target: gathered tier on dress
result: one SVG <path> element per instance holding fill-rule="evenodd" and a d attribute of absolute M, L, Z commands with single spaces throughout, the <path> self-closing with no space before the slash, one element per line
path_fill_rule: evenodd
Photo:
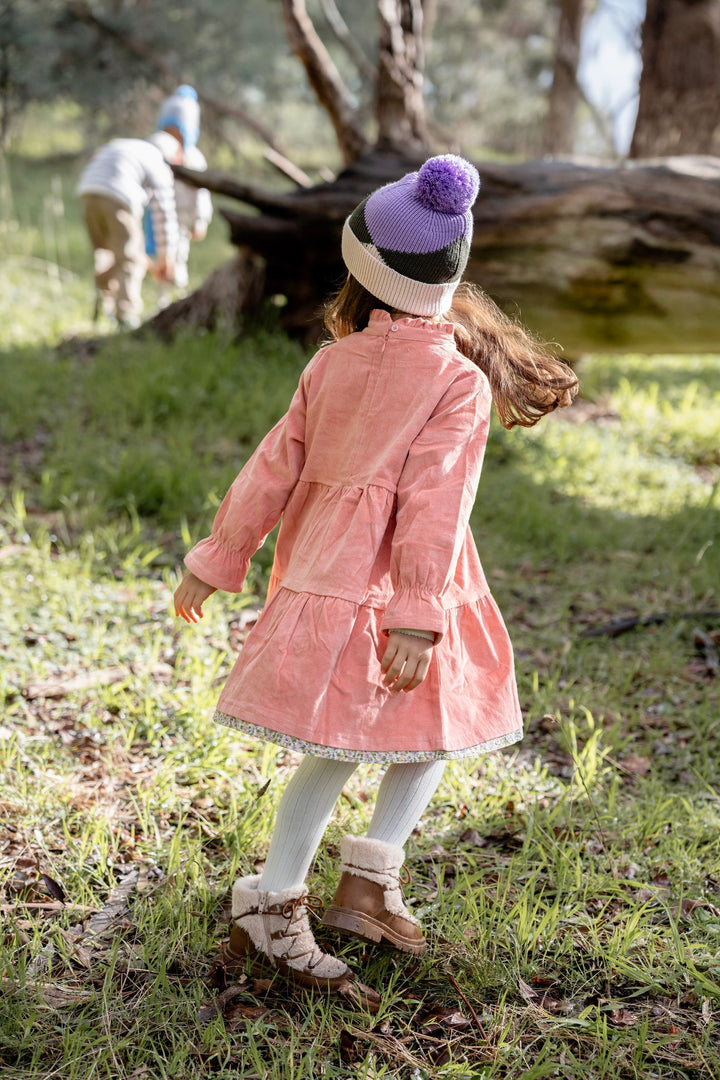
<path fill-rule="evenodd" d="M 391 762 L 463 757 L 509 745 L 522 737 L 522 724 L 509 637 L 486 582 L 468 522 L 478 487 L 492 404 L 486 376 L 456 350 L 452 324 L 413 318 L 392 319 L 387 312 L 375 310 L 367 328 L 321 349 L 306 367 L 286 415 L 272 429 L 235 480 L 216 515 L 211 535 L 188 552 L 186 564 L 200 579 L 222 590 L 241 591 L 251 557 L 281 519 L 267 603 L 234 665 L 218 702 L 216 719 L 242 731 L 300 751 L 343 760 Z M 381 663 L 389 630 L 401 628 L 434 631 L 436 640 L 427 679 L 411 692 L 392 693 L 382 685 Z"/>

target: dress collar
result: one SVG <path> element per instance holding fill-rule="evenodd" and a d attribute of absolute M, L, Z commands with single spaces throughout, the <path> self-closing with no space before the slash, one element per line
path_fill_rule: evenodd
<path fill-rule="evenodd" d="M 452 338 L 454 334 L 454 323 L 447 321 L 434 321 L 428 318 L 409 316 L 393 319 L 389 312 L 382 309 L 373 309 L 370 314 L 368 325 L 364 332 L 376 336 L 384 336 L 392 330 L 407 336 L 426 338 L 430 337 L 443 339 Z"/>

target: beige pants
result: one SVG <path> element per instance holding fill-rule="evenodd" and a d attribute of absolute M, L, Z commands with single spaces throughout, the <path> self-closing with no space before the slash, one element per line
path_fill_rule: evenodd
<path fill-rule="evenodd" d="M 128 208 L 111 198 L 97 194 L 84 194 L 82 199 L 85 222 L 94 251 L 95 279 L 96 287 L 106 299 L 106 310 L 122 321 L 138 317 L 142 309 L 141 287 L 147 268 L 144 237 L 141 219 L 134 216 Z"/>

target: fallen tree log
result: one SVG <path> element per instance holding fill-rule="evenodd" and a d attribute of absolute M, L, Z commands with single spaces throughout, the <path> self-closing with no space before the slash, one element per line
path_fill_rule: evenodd
<path fill-rule="evenodd" d="M 475 230 L 467 277 L 482 286 L 504 309 L 516 314 L 542 338 L 559 342 L 570 358 L 586 351 L 720 352 L 720 158 L 690 156 L 626 162 L 618 166 L 552 159 L 513 164 L 479 163 L 483 186 L 474 210 Z M 318 310 L 324 298 L 344 279 L 340 255 L 340 234 L 344 218 L 368 192 L 418 166 L 418 158 L 377 150 L 355 160 L 331 183 L 278 195 L 216 174 L 174 170 L 184 181 L 232 196 L 260 211 L 259 216 L 223 208 L 241 262 L 252 268 L 254 286 L 238 297 L 238 315 L 257 306 L 262 297 L 287 297 L 281 320 L 288 332 L 312 338 L 319 333 Z M 191 296 L 161 313 L 165 334 L 172 331 L 172 318 L 194 325 L 187 313 L 197 301 Z M 236 262 L 226 271 L 216 271 L 216 284 L 222 285 L 224 273 L 238 273 Z M 203 303 L 207 308 L 207 281 Z"/>
<path fill-rule="evenodd" d="M 236 257 L 212 273 L 198 290 L 162 309 L 146 324 L 164 340 L 170 340 L 179 332 L 191 332 L 199 329 L 212 330 L 219 329 L 233 336 L 240 328 L 243 313 L 253 313 L 258 311 L 263 302 L 264 268 L 262 261 L 248 252 L 239 252 Z"/>

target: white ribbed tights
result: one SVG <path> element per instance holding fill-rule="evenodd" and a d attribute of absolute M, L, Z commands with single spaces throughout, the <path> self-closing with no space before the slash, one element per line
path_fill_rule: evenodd
<path fill-rule="evenodd" d="M 302 885 L 344 785 L 357 767 L 357 763 L 332 760 L 305 755 L 282 795 L 267 858 L 258 887 L 262 891 L 276 892 Z M 443 774 L 445 760 L 392 764 L 387 769 L 380 784 L 375 808 L 367 836 L 396 846 L 403 847 L 437 789 Z"/>

